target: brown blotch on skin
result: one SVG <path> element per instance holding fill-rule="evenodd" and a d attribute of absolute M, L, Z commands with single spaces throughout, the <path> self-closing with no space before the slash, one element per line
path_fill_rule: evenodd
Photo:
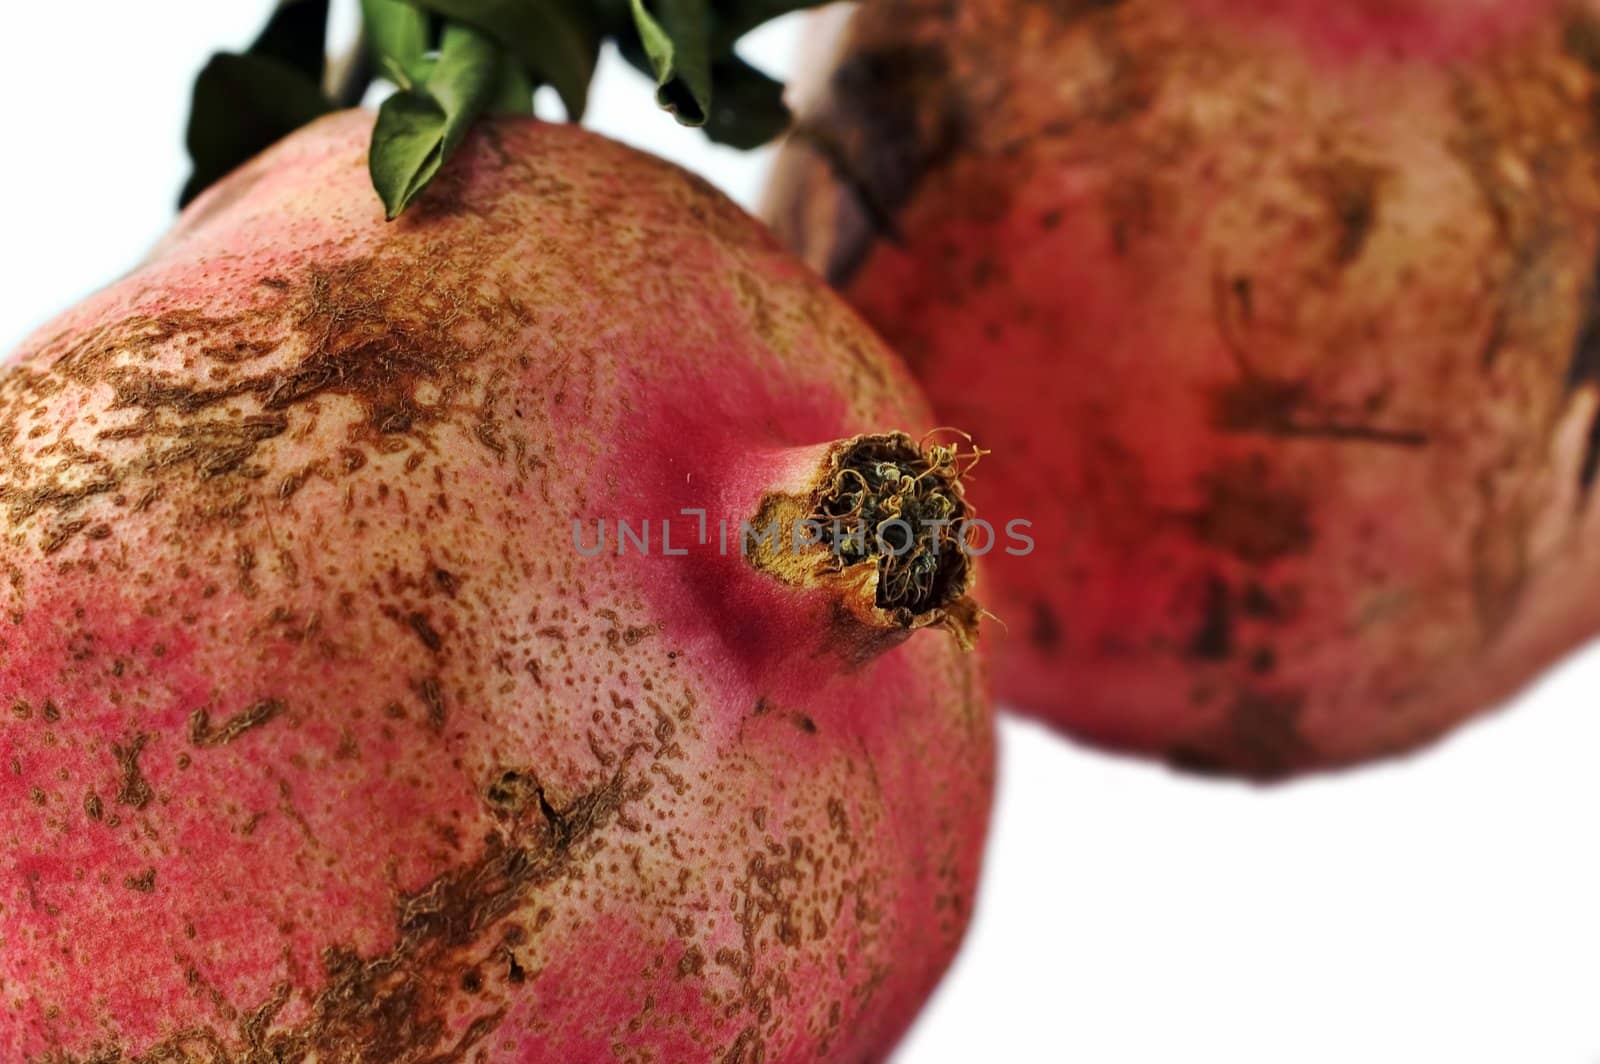
<path fill-rule="evenodd" d="M 849 54 L 832 75 L 832 97 L 825 111 L 798 123 L 792 136 L 815 152 L 851 198 L 853 225 L 836 240 L 825 274 L 835 286 L 845 286 L 865 261 L 876 239 L 899 240 L 895 217 L 912 197 L 926 175 L 951 159 L 966 140 L 967 117 L 963 95 L 952 78 L 949 60 L 942 46 L 898 43 L 857 50 Z"/>
<path fill-rule="evenodd" d="M 1586 506 L 1594 488 L 1597 478 L 1600 478 L 1600 411 L 1597 411 L 1586 435 L 1583 455 L 1579 468 L 1580 507 Z"/>
<path fill-rule="evenodd" d="M 1109 221 L 1113 252 L 1119 256 L 1126 255 L 1138 239 L 1152 235 L 1159 229 L 1162 210 L 1154 185 L 1148 178 L 1141 176 L 1124 176 L 1111 184 L 1104 196 L 1105 214 Z"/>
<path fill-rule="evenodd" d="M 207 710 L 198 710 L 190 717 L 190 741 L 198 747 L 212 747 L 224 745 L 245 732 L 270 722 L 286 710 L 287 704 L 277 699 L 264 699 L 225 721 L 220 727 L 213 727 Z"/>
<path fill-rule="evenodd" d="M 1059 618 L 1050 603 L 1044 600 L 1036 600 L 1032 605 L 1029 633 L 1030 641 L 1041 650 L 1051 651 L 1059 648 L 1063 640 L 1063 631 Z"/>
<path fill-rule="evenodd" d="M 523 768 L 508 768 L 501 771 L 484 790 L 485 798 L 498 815 L 506 815 L 515 818 L 543 808 L 546 801 L 536 774 L 532 770 Z"/>
<path fill-rule="evenodd" d="M 139 758 L 150 737 L 147 733 L 140 733 L 132 738 L 126 745 L 112 744 L 112 751 L 121 771 L 121 781 L 116 798 L 118 804 L 130 806 L 136 809 L 143 809 L 154 796 L 153 790 L 143 776 L 139 764 Z"/>
<path fill-rule="evenodd" d="M 1566 377 L 1566 389 L 1572 393 L 1585 388 L 1600 388 L 1600 264 L 1597 265 L 1584 293 L 1582 323 L 1577 333 Z M 1586 505 L 1600 474 L 1600 412 L 1597 412 L 1588 432 L 1578 470 L 1580 506 Z"/>
<path fill-rule="evenodd" d="M 1282 485 L 1274 485 L 1266 459 L 1258 456 L 1248 459 L 1227 460 L 1202 477 L 1199 487 L 1205 502 L 1191 520 L 1197 536 L 1206 543 L 1251 564 L 1264 564 L 1287 556 L 1307 553 L 1315 539 L 1310 520 L 1310 504 L 1303 496 Z"/>
<path fill-rule="evenodd" d="M 443 568 L 434 568 L 433 575 L 436 586 L 448 597 L 452 598 L 456 596 L 459 585 L 457 577 Z"/>
<path fill-rule="evenodd" d="M 1245 689 L 1236 694 L 1220 731 L 1202 742 L 1175 751 L 1170 761 L 1174 768 L 1203 775 L 1242 775 L 1263 782 L 1273 782 L 1287 778 L 1309 761 L 1314 753 L 1300 731 L 1300 719 L 1306 704 L 1304 691 Z"/>
<path fill-rule="evenodd" d="M 1246 615 L 1255 618 L 1270 621 L 1277 620 L 1280 616 L 1279 605 L 1269 590 L 1259 583 L 1250 581 L 1245 587 L 1240 599 L 1240 607 Z"/>
<path fill-rule="evenodd" d="M 408 625 L 430 652 L 437 653 L 442 649 L 443 640 L 426 615 L 420 612 L 411 612 L 406 619 Z"/>
<path fill-rule="evenodd" d="M 1576 11 L 1564 28 L 1563 43 L 1567 53 L 1594 72 L 1600 73 L 1600 20 Z"/>
<path fill-rule="evenodd" d="M 417 692 L 426 710 L 426 718 L 430 729 L 436 733 L 442 733 L 447 717 L 447 709 L 439 677 L 429 677 L 417 685 Z"/>
<path fill-rule="evenodd" d="M 698 976 L 703 972 L 706 961 L 703 951 L 698 946 L 689 946 L 680 958 L 677 968 L 679 978 Z"/>
<path fill-rule="evenodd" d="M 779 711 L 775 703 L 769 697 L 763 696 L 757 700 L 751 715 L 758 718 L 767 716 L 775 712 L 781 712 L 781 716 L 802 732 L 808 735 L 818 734 L 820 730 L 815 720 L 809 715 L 799 711 L 789 710 Z"/>
<path fill-rule="evenodd" d="M 113 500 L 138 500 L 134 513 L 163 498 L 183 501 L 185 523 L 234 532 L 258 517 L 248 505 L 272 459 L 262 451 L 319 415 L 319 398 L 347 397 L 356 407 L 338 463 L 345 476 L 370 466 L 368 454 L 427 449 L 447 422 L 484 447 L 472 428 L 489 415 L 470 399 L 483 342 L 463 340 L 468 333 L 489 335 L 522 310 L 475 276 L 454 266 L 444 272 L 378 256 L 308 268 L 302 277 L 269 287 L 261 300 L 246 311 L 218 316 L 194 308 L 133 315 L 68 338 L 58 338 L 0 378 L 0 506 L 15 527 L 43 517 L 38 535 L 43 551 L 57 553 L 83 534 L 108 539 L 129 510 Z M 108 388 L 112 395 L 107 426 L 89 438 L 59 436 L 27 455 L 20 445 L 65 387 L 88 395 Z M 307 468 L 278 479 L 265 491 L 286 506 L 319 471 Z M 219 375 L 156 366 L 178 352 L 226 370 Z M 516 455 L 522 476 L 529 443 L 510 431 L 495 440 Z M 255 586 L 247 570 L 241 578 L 248 594 Z M 193 490 L 166 492 L 178 483 Z"/>
<path fill-rule="evenodd" d="M 324 984 L 298 1022 L 277 1024 L 294 988 L 280 983 L 261 1004 L 241 1016 L 231 1037 L 218 1029 L 190 1029 L 144 1051 L 139 1060 L 188 1061 L 196 1044 L 207 1046 L 207 1064 L 253 1064 L 257 1061 L 344 1060 L 357 1048 L 363 1061 L 426 1061 L 430 1064 L 466 1064 L 479 1058 L 471 1051 L 498 1028 L 507 1013 L 502 1006 L 472 1019 L 459 1039 L 446 1044 L 448 1023 L 469 970 L 461 960 L 473 944 L 495 933 L 508 984 L 520 985 L 527 977 L 511 950 L 527 939 L 521 927 L 503 924 L 536 889 L 551 887 L 577 872 L 590 851 L 582 847 L 641 792 L 619 771 L 604 784 L 558 811 L 544 804 L 544 814 L 488 835 L 481 856 L 438 877 L 421 890 L 396 899 L 396 944 L 387 952 L 366 958 L 347 947 L 331 947 L 323 954 Z M 86 1057 L 63 1056 L 59 1064 L 101 1064 L 129 1058 L 120 1046 L 105 1046 Z M 154 868 L 124 884 L 136 890 L 154 890 Z"/>
<path fill-rule="evenodd" d="M 1216 390 L 1212 397 L 1212 422 L 1219 431 L 1297 439 L 1313 439 L 1419 448 L 1427 445 L 1432 437 L 1425 431 L 1413 428 L 1375 425 L 1361 419 L 1341 416 L 1338 412 L 1319 410 L 1305 386 L 1294 382 L 1275 380 L 1246 371 L 1240 378 Z"/>
<path fill-rule="evenodd" d="M 1234 647 L 1235 608 L 1228 586 L 1222 578 L 1214 574 L 1206 579 L 1202 598 L 1201 621 L 1190 640 L 1188 652 L 1194 658 L 1205 661 L 1224 661 L 1232 655 Z"/>
<path fill-rule="evenodd" d="M 1334 157 L 1303 168 L 1298 175 L 1306 187 L 1324 203 L 1334 225 L 1335 239 L 1331 254 L 1332 263 L 1338 267 L 1347 266 L 1359 259 L 1378 221 L 1380 195 L 1387 173 L 1383 168 L 1347 157 Z"/>
<path fill-rule="evenodd" d="M 1305 705 L 1305 695 L 1298 691 L 1266 691 L 1246 690 L 1237 695 L 1229 717 L 1230 738 L 1244 771 L 1257 778 L 1266 779 L 1282 778 L 1304 763 L 1312 753 L 1300 732 L 1300 717 Z"/>

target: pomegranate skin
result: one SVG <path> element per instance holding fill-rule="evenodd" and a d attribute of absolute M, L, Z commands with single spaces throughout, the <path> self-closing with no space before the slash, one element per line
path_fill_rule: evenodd
<path fill-rule="evenodd" d="M 1198 769 L 1271 779 L 1408 752 L 1503 699 L 1600 627 L 1600 569 L 1592 494 L 1600 458 L 1600 329 L 1595 309 L 1600 160 L 1596 118 L 1600 32 L 1592 3 L 1315 3 L 1310 0 L 1131 0 L 931 4 L 876 0 L 843 31 L 827 78 L 800 89 L 802 119 L 779 162 L 765 211 L 783 238 L 818 268 L 910 363 L 943 417 L 1007 456 L 972 486 L 984 516 L 1032 520 L 1035 554 L 989 565 L 984 600 L 1005 624 L 989 628 L 1000 699 L 1089 742 Z"/>
<path fill-rule="evenodd" d="M 372 115 L 353 111 L 297 133 L 198 200 L 146 265 L 29 340 L 0 377 L 0 836 L 0 1060 L 24 1062 L 523 1062 L 879 1060 L 890 1050 L 950 961 L 968 920 L 992 788 L 992 719 L 980 661 L 940 630 L 872 640 L 824 589 L 783 583 L 740 558 L 696 546 L 689 507 L 736 521 L 814 469 L 828 442 L 875 430 L 926 431 L 932 416 L 906 372 L 837 297 L 728 200 L 682 170 L 576 129 L 508 118 L 484 124 L 418 207 L 387 225 L 365 172 Z M 652 522 L 652 551 L 617 554 L 615 520 Z M 610 526 L 606 550 L 587 557 L 598 520 Z M 676 517 L 669 557 L 658 522 Z"/>

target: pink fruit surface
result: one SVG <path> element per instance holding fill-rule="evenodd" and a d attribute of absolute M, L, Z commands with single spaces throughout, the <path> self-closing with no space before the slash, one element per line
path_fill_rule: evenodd
<path fill-rule="evenodd" d="M 969 916 L 992 784 L 992 721 L 980 661 L 932 623 L 958 626 L 942 600 L 915 613 L 878 610 L 824 579 L 775 573 L 695 543 L 693 509 L 736 521 L 814 488 L 842 438 L 933 424 L 907 373 L 819 281 L 722 195 L 677 168 L 575 129 L 516 119 L 485 123 L 418 207 L 386 225 L 365 171 L 371 114 L 347 112 L 301 131 L 200 199 L 142 268 L 38 333 L 0 375 L 0 1060 L 24 1062 L 524 1062 L 877 1060 L 889 1051 L 953 956 Z M 651 522 L 652 550 L 617 553 L 616 520 Z"/>
<path fill-rule="evenodd" d="M 989 627 L 999 696 L 1085 740 L 1201 768 L 1272 778 L 1410 751 L 1505 697 L 1600 627 L 1600 536 L 1593 499 L 1599 462 L 1600 30 L 1593 4 L 1485 0 L 1321 3 L 1313 0 L 1119 0 L 939 5 L 883 0 L 862 7 L 809 98 L 771 190 L 768 213 L 781 234 L 839 288 L 914 368 L 942 417 L 1006 456 L 971 488 L 984 515 L 1033 520 L 1037 553 L 989 566 L 984 601 L 1006 625 Z"/>

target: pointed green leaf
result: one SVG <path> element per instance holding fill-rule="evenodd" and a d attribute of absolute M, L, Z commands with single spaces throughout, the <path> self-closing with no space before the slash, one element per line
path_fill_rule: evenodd
<path fill-rule="evenodd" d="M 489 34 L 522 63 L 536 79 L 550 84 L 557 90 L 570 120 L 580 121 L 585 111 L 589 87 L 598 59 L 602 33 L 589 0 L 415 0 L 420 6 L 454 20 L 473 25 Z"/>
<path fill-rule="evenodd" d="M 634 24 L 658 85 L 658 103 L 671 112 L 685 125 L 704 125 L 711 107 L 712 87 L 710 51 L 712 22 L 708 0 L 656 0 L 656 12 L 652 13 L 641 0 L 631 0 Z"/>
<path fill-rule="evenodd" d="M 648 11 L 641 0 L 630 0 L 632 14 L 640 41 L 659 82 L 664 82 L 672 76 L 675 68 L 675 45 L 671 38 Z"/>
<path fill-rule="evenodd" d="M 379 72 L 406 90 L 425 78 L 421 63 L 428 50 L 429 36 L 428 16 L 419 8 L 403 0 L 361 0 L 365 37 L 369 48 L 375 56 Z"/>
<path fill-rule="evenodd" d="M 488 111 L 493 114 L 516 115 L 531 115 L 535 114 L 533 99 L 535 86 L 520 63 L 513 61 L 503 62 L 494 98 L 489 105 Z"/>
<path fill-rule="evenodd" d="M 793 116 L 784 101 L 784 85 L 734 55 L 713 64 L 712 73 L 714 88 L 713 105 L 704 128 L 706 135 L 714 142 L 743 150 L 751 150 L 769 142 L 788 128 Z"/>
<path fill-rule="evenodd" d="M 260 56 L 222 53 L 213 56 L 196 79 L 185 141 L 194 167 L 180 197 L 180 206 L 186 206 L 206 188 L 293 131 L 335 109 L 309 76 L 276 60 Z"/>
<path fill-rule="evenodd" d="M 293 70 L 301 72 L 320 86 L 326 66 L 326 32 L 329 9 L 329 0 L 281 0 L 262 32 L 248 50 L 248 54 L 274 60 Z"/>
<path fill-rule="evenodd" d="M 186 141 L 193 169 L 180 195 L 179 206 L 185 206 L 212 184 L 294 130 L 334 109 L 320 88 L 326 65 L 325 43 L 328 0 L 282 0 L 246 54 L 217 53 L 195 78 Z"/>
<path fill-rule="evenodd" d="M 404 211 L 429 184 L 462 141 L 471 125 L 492 101 L 500 81 L 501 53 L 492 39 L 472 27 L 451 23 L 445 30 L 437 62 L 427 82 L 391 96 L 380 109 L 369 153 L 369 166 L 375 187 L 391 220 Z"/>
<path fill-rule="evenodd" d="M 379 70 L 404 90 L 381 110 L 369 159 L 375 183 L 391 216 L 404 209 L 440 169 L 476 116 L 486 111 L 529 113 L 533 87 L 549 83 L 558 91 L 571 119 L 581 119 L 602 40 L 614 37 L 624 57 L 658 81 L 657 100 L 685 124 L 702 125 L 717 142 L 746 147 L 769 140 L 788 120 L 779 85 L 739 59 L 733 49 L 741 36 L 767 19 L 817 5 L 823 0 L 361 0 L 367 43 L 336 91 L 345 106 L 357 102 Z M 327 0 L 281 0 L 249 56 L 217 55 L 197 77 L 188 140 L 196 169 L 183 194 L 184 203 L 237 165 L 335 106 L 324 94 Z M 474 28 L 485 41 L 469 47 L 453 36 L 448 60 L 432 49 L 443 23 Z"/>

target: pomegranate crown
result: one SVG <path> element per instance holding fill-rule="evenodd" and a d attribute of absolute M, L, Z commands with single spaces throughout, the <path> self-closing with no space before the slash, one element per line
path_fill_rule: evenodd
<path fill-rule="evenodd" d="M 780 83 L 740 59 L 734 48 L 745 34 L 774 18 L 825 0 L 361 0 L 362 32 L 358 45 L 343 59 L 330 63 L 325 49 L 330 0 L 281 0 L 262 33 L 244 53 L 218 53 L 196 77 L 187 140 L 194 169 L 179 202 L 184 205 L 218 179 L 289 133 L 340 107 L 357 106 L 380 79 L 398 89 L 381 104 L 368 158 L 373 184 L 391 220 L 404 211 L 443 168 L 472 125 L 484 114 L 533 113 L 533 92 L 545 85 L 555 89 L 570 121 L 581 121 L 602 44 L 613 39 L 623 57 L 656 80 L 658 104 L 684 124 L 702 128 L 713 141 L 740 148 L 759 147 L 783 131 L 791 121 Z"/>

